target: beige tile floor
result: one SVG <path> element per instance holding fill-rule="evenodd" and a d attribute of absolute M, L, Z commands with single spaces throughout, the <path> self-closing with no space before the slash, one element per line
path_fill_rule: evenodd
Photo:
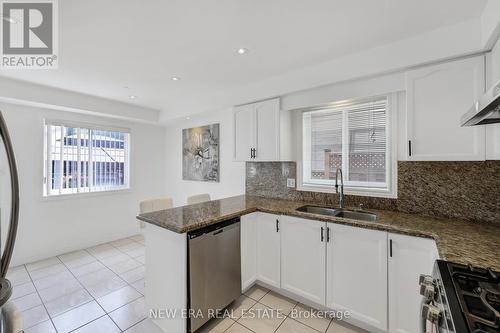
<path fill-rule="evenodd" d="M 366 331 L 360 329 L 339 321 L 323 318 L 313 318 L 297 315 L 303 311 L 308 311 L 313 310 L 306 306 L 259 286 L 254 286 L 243 295 L 229 307 L 229 311 L 230 317 L 213 320 L 200 329 L 199 333 L 275 333 L 316 333 L 320 332 L 327 333 L 366 333 Z M 253 316 L 242 315 L 251 311 L 255 314 L 273 313 L 272 310 L 279 310 L 281 315 L 268 316 L 262 315 L 261 318 L 250 318 Z"/>
<path fill-rule="evenodd" d="M 145 250 L 143 237 L 139 235 L 32 263 L 11 268 L 6 276 L 14 286 L 11 301 L 21 311 L 25 333 L 113 333 L 117 332 L 136 333 L 161 333 L 160 329 L 148 319 L 144 299 Z M 247 332 L 262 333 L 318 333 L 358 333 L 363 331 L 339 322 L 325 319 L 296 318 L 291 310 L 307 310 L 307 307 L 256 285 L 243 295 L 229 307 L 234 317 L 214 320 L 200 329 L 200 333 L 243 333 Z M 249 309 L 260 311 L 279 309 L 285 316 L 278 318 L 269 318 L 253 319 L 242 314 Z"/>

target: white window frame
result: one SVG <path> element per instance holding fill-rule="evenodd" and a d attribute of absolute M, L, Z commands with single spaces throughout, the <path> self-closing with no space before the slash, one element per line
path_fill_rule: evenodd
<path fill-rule="evenodd" d="M 386 171 L 387 187 L 380 188 L 372 187 L 364 187 L 363 183 L 355 184 L 360 186 L 355 187 L 344 185 L 344 193 L 351 195 L 391 198 L 397 198 L 397 161 L 398 157 L 397 146 L 398 136 L 397 127 L 398 121 L 397 117 L 401 102 L 398 93 L 391 93 L 365 98 L 353 99 L 330 103 L 318 106 L 296 110 L 295 120 L 299 123 L 295 126 L 298 133 L 298 146 L 297 153 L 298 157 L 297 170 L 297 190 L 304 191 L 330 193 L 335 193 L 334 181 L 318 180 L 317 185 L 310 181 L 304 183 L 304 173 L 310 165 L 305 166 L 303 155 L 305 157 L 304 148 L 305 144 L 304 139 L 311 136 L 303 136 L 304 127 L 302 115 L 305 112 L 325 109 L 342 106 L 347 106 L 350 104 L 360 103 L 372 100 L 387 98 L 386 118 L 387 140 L 389 147 L 387 153 L 387 158 L 388 162 Z M 347 130 L 345 124 L 342 125 L 343 131 Z M 343 150 L 347 149 L 348 145 L 343 145 Z M 344 180 L 347 178 L 344 171 Z M 346 170 L 344 166 L 342 171 Z"/>
<path fill-rule="evenodd" d="M 131 144 L 131 129 L 122 127 L 116 127 L 84 122 L 55 119 L 43 119 L 43 176 L 42 180 L 43 188 L 43 197 L 48 198 L 83 196 L 104 193 L 130 190 L 130 174 L 131 164 L 130 160 Z M 59 126 L 77 128 L 78 130 L 85 129 L 101 131 L 112 131 L 121 132 L 127 134 L 128 136 L 124 143 L 124 149 L 125 153 L 124 162 L 124 185 L 120 186 L 83 187 L 77 186 L 76 191 L 65 191 L 63 192 L 51 190 L 49 178 L 49 172 L 51 172 L 51 156 L 48 144 L 49 134 L 47 131 L 47 126 Z M 89 159 L 89 184 L 91 184 L 93 175 L 91 163 L 92 161 L 90 154 Z M 80 168 L 79 163 L 77 163 L 78 173 Z M 77 148 L 77 154 L 80 155 L 80 150 Z M 78 148 L 80 148 L 80 142 L 78 142 Z M 78 176 L 78 182 L 80 182 L 80 177 Z"/>

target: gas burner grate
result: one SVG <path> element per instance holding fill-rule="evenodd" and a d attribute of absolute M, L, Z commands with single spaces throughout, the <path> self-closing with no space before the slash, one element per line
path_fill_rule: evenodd
<path fill-rule="evenodd" d="M 500 283 L 499 274 L 488 269 L 482 269 L 450 263 L 448 263 L 448 267 L 459 303 L 468 325 L 471 332 L 478 333 L 482 332 L 489 333 L 495 333 L 500 332 Z"/>

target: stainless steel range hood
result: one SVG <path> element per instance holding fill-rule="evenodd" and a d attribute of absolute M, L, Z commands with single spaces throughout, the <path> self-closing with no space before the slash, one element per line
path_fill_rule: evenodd
<path fill-rule="evenodd" d="M 491 124 L 496 123 L 500 123 L 500 80 L 480 98 L 466 114 L 461 117 L 461 126 L 469 126 Z"/>

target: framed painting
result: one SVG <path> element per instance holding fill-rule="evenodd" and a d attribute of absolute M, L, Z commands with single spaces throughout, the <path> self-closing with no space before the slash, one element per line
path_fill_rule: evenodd
<path fill-rule="evenodd" d="M 183 179 L 187 180 L 213 182 L 219 182 L 220 167 L 219 162 L 219 123 L 199 127 L 183 129 L 182 134 L 183 156 Z"/>

